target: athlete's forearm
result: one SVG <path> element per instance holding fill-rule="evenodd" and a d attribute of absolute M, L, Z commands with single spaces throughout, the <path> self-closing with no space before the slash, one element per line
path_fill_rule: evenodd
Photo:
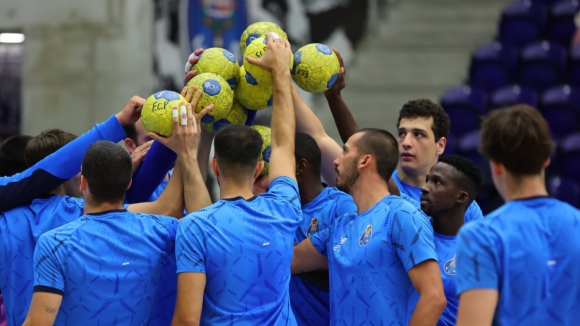
<path fill-rule="evenodd" d="M 334 94 L 326 96 L 326 98 L 334 120 L 340 135 L 342 141 L 346 143 L 349 138 L 360 129 L 356 122 L 351 112 L 340 94 Z"/>
<path fill-rule="evenodd" d="M 431 326 L 436 325 L 446 305 L 446 300 L 440 300 L 439 296 L 420 295 L 420 299 L 418 301 L 414 311 L 409 322 L 409 326 Z"/>

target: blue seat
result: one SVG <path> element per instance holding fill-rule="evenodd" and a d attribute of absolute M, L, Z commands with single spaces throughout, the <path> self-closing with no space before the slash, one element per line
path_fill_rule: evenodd
<path fill-rule="evenodd" d="M 548 122 L 552 133 L 558 140 L 575 132 L 580 131 L 580 87 L 572 87 L 568 85 L 564 85 L 551 88 L 545 91 L 542 95 L 540 109 L 544 117 Z"/>
<path fill-rule="evenodd" d="M 503 10 L 499 28 L 499 38 L 502 43 L 507 43 L 512 44 L 518 47 L 522 47 L 542 39 L 542 34 L 547 18 L 547 11 L 545 6 L 540 3 L 533 3 L 529 1 L 524 1 L 518 0 L 507 5 Z"/>
<path fill-rule="evenodd" d="M 474 130 L 467 133 L 458 141 L 457 150 L 457 154 L 464 156 L 470 159 L 475 162 L 479 166 L 481 166 L 483 162 L 483 158 L 478 151 L 481 135 L 479 130 Z"/>
<path fill-rule="evenodd" d="M 508 84 L 513 80 L 513 76 L 516 71 L 518 60 L 518 52 L 517 48 L 509 44 L 503 44 L 499 42 L 493 42 L 478 47 L 472 55 L 469 73 L 470 85 L 479 87 L 489 92 Z"/>
<path fill-rule="evenodd" d="M 565 75 L 567 63 L 567 51 L 563 46 L 555 42 L 541 41 L 526 46 L 521 52 L 521 62 L 518 80 L 520 85 L 534 89 L 537 91 L 542 91 L 548 88 L 562 83 Z"/>
<path fill-rule="evenodd" d="M 479 117 L 487 112 L 488 100 L 488 95 L 484 90 L 466 85 L 453 88 L 448 90 L 442 97 L 441 104 L 450 118 L 451 123 L 450 128 L 451 135 L 460 136 L 469 131 L 479 128 L 480 121 Z"/>
<path fill-rule="evenodd" d="M 539 107 L 538 106 L 538 95 L 534 90 L 519 86 L 520 85 L 508 85 L 497 90 L 491 95 L 490 104 L 490 109 L 497 109 L 515 105 L 518 104 L 527 104 L 535 108 Z"/>
<path fill-rule="evenodd" d="M 574 22 L 574 17 L 580 8 L 578 1 L 566 0 L 554 4 L 550 9 L 550 16 L 547 28 L 547 33 L 550 40 L 558 42 L 567 47 L 569 46 L 576 30 L 576 26 Z"/>
<path fill-rule="evenodd" d="M 574 180 L 569 179 L 564 177 L 556 176 L 558 177 L 551 178 L 548 183 L 548 188 L 550 195 L 562 201 L 566 202 L 575 207 L 580 207 L 580 185 Z"/>
<path fill-rule="evenodd" d="M 561 146 L 560 168 L 562 177 L 570 178 L 580 183 L 580 132 L 568 136 L 562 141 Z"/>

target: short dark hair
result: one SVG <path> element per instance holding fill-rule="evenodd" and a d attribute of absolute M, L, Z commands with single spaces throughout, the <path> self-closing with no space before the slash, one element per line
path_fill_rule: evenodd
<path fill-rule="evenodd" d="M 247 126 L 241 125 L 230 125 L 216 132 L 214 143 L 215 156 L 221 173 L 228 178 L 237 178 L 242 179 L 253 173 L 257 165 L 262 148 L 263 141 L 261 135 L 255 130 Z"/>
<path fill-rule="evenodd" d="M 477 165 L 471 160 L 465 157 L 457 155 L 447 155 L 440 157 L 438 162 L 447 164 L 453 167 L 457 172 L 452 177 L 462 190 L 466 191 L 470 198 L 468 205 L 476 198 L 481 188 L 482 182 L 482 178 L 481 173 Z"/>
<path fill-rule="evenodd" d="M 295 158 L 297 162 L 302 159 L 306 160 L 312 172 L 316 175 L 320 175 L 321 157 L 322 156 L 321 151 L 318 145 L 314 139 L 309 135 L 305 133 L 296 133 L 295 140 Z"/>
<path fill-rule="evenodd" d="M 30 139 L 25 149 L 24 153 L 25 161 L 29 168 L 44 158 L 55 152 L 62 147 L 77 138 L 77 136 L 59 129 L 52 129 L 41 132 L 41 134 Z"/>
<path fill-rule="evenodd" d="M 542 170 L 546 161 L 551 155 L 554 145 L 552 141 L 549 125 L 539 111 L 528 105 L 522 104 L 508 108 L 495 110 L 488 113 L 483 119 L 481 136 L 480 151 L 486 157 L 505 166 L 508 171 L 514 175 L 530 175 L 539 174 Z"/>
<path fill-rule="evenodd" d="M 88 182 L 88 187 L 93 199 L 97 204 L 106 203 L 116 203 L 123 200 L 132 177 L 132 161 L 130 156 L 126 150 L 120 146 L 110 141 L 97 141 L 88 148 L 83 158 L 81 173 Z"/>
<path fill-rule="evenodd" d="M 361 137 L 356 144 L 360 155 L 370 154 L 372 156 L 376 159 L 377 172 L 384 181 L 387 183 L 398 164 L 399 156 L 398 145 L 397 141 L 393 135 L 386 130 L 374 128 L 363 128 L 356 133 L 362 133 Z"/>
<path fill-rule="evenodd" d="M 415 100 L 411 100 L 404 104 L 399 113 L 397 124 L 397 128 L 399 128 L 400 123 L 403 118 L 409 119 L 418 118 L 433 118 L 432 128 L 435 138 L 435 142 L 439 141 L 443 137 L 448 137 L 450 125 L 450 118 L 442 107 L 428 99 L 419 99 Z"/>
<path fill-rule="evenodd" d="M 0 176 L 11 176 L 26 170 L 27 166 L 24 155 L 25 148 L 32 137 L 27 135 L 17 135 L 8 138 L 0 143 Z"/>
<path fill-rule="evenodd" d="M 126 134 L 126 138 L 130 138 L 136 145 L 138 144 L 137 133 L 136 128 L 134 124 L 127 124 L 122 127 Z"/>

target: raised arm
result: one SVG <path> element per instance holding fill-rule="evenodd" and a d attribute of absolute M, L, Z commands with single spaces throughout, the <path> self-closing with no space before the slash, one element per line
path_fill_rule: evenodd
<path fill-rule="evenodd" d="M 343 60 L 339 52 L 335 48 L 334 51 L 339 60 L 340 66 L 339 79 L 332 88 L 324 93 L 341 138 L 344 143 L 355 133 L 359 130 L 359 128 L 351 112 L 341 96 L 341 90 L 345 88 L 345 70 Z"/>
<path fill-rule="evenodd" d="M 125 133 L 122 126 L 132 124 L 138 120 L 144 101 L 141 97 L 133 96 L 120 112 L 103 123 L 97 125 L 87 132 L 23 172 L 9 177 L 0 177 L 0 211 L 5 211 L 25 204 L 37 197 L 45 194 L 54 189 L 80 172 L 80 168 L 83 156 L 89 146 L 94 142 L 100 140 L 106 140 L 117 142 L 125 138 Z"/>
<path fill-rule="evenodd" d="M 314 138 L 318 145 L 322 153 L 321 174 L 324 181 L 330 186 L 335 186 L 336 182 L 336 172 L 333 162 L 340 154 L 342 150 L 340 145 L 326 133 L 322 124 L 318 118 L 302 99 L 298 91 L 294 85 L 292 85 L 292 94 L 296 115 L 297 131 L 305 133 Z"/>
<path fill-rule="evenodd" d="M 270 160 L 269 179 L 273 180 L 281 176 L 287 176 L 295 181 L 296 167 L 294 154 L 296 125 L 296 120 L 292 97 L 292 89 L 291 76 L 288 67 L 290 60 L 291 50 L 289 42 L 280 38 L 274 39 L 271 34 L 267 34 L 267 47 L 264 54 L 261 58 L 257 59 L 246 57 L 249 62 L 271 72 L 273 79 L 273 97 L 271 146 L 272 150 Z"/>

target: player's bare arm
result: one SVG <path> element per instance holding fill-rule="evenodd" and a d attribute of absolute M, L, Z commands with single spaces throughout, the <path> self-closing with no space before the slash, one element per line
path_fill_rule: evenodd
<path fill-rule="evenodd" d="M 326 257 L 325 257 L 316 250 L 309 238 L 307 238 L 299 244 L 294 247 L 294 252 L 293 259 L 291 265 L 291 274 L 298 274 L 312 271 L 321 269 L 328 268 L 328 261 Z"/>
<path fill-rule="evenodd" d="M 43 292 L 35 292 L 33 295 L 29 310 L 26 318 L 22 326 L 50 326 L 54 325 L 55 320 L 61 305 L 62 299 L 62 295 L 58 294 Z"/>
<path fill-rule="evenodd" d="M 408 326 L 436 325 L 447 303 L 445 296 L 440 272 L 439 265 L 436 260 L 427 260 L 420 263 L 408 271 L 409 277 L 415 289 L 420 296 Z"/>
<path fill-rule="evenodd" d="M 457 326 L 488 326 L 492 324 L 493 319 L 498 301 L 499 294 L 497 290 L 493 289 L 474 289 L 463 292 L 460 296 L 457 320 Z"/>

